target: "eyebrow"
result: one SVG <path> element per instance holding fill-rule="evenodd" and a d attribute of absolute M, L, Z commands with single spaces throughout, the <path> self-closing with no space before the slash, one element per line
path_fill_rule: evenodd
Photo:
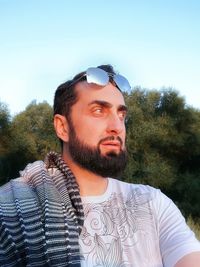
<path fill-rule="evenodd" d="M 90 106 L 94 104 L 96 104 L 106 108 L 112 108 L 113 105 L 110 103 L 106 101 L 102 100 L 94 100 L 88 104 Z M 118 111 L 123 111 L 127 112 L 128 110 L 127 106 L 123 105 L 119 105 L 118 107 Z"/>

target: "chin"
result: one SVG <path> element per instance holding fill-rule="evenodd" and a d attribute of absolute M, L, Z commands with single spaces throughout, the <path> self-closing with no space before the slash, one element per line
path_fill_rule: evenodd
<path fill-rule="evenodd" d="M 110 151 L 104 154 L 106 155 L 103 156 L 110 157 L 115 157 L 119 155 L 119 152 L 114 151 Z"/>

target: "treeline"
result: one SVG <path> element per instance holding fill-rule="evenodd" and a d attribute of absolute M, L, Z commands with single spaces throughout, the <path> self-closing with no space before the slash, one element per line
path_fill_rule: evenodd
<path fill-rule="evenodd" d="M 127 148 L 129 152 L 129 159 L 128 164 L 122 179 L 129 182 L 149 184 L 160 189 L 175 201 L 186 217 L 190 215 L 196 220 L 200 220 L 200 111 L 186 105 L 185 101 L 176 91 L 169 88 L 161 91 L 152 90 L 150 91 L 139 88 L 135 88 L 129 94 L 125 94 L 126 103 L 129 110 L 127 121 Z M 12 118 L 6 105 L 0 102 L 0 185 L 6 182 L 11 178 L 19 177 L 19 170 L 23 169 L 27 163 L 44 158 L 46 153 L 51 150 L 59 151 L 60 147 L 59 143 L 55 135 L 52 122 L 52 108 L 48 103 L 44 102 L 39 104 L 33 102 L 22 112 Z"/>

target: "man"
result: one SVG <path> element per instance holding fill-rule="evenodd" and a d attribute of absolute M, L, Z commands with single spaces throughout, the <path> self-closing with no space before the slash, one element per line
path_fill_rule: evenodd
<path fill-rule="evenodd" d="M 160 191 L 148 186 L 128 184 L 108 177 L 118 177 L 125 167 L 127 158 L 127 154 L 125 146 L 125 121 L 127 110 L 121 91 L 128 89 L 130 84 L 122 75 L 116 75 L 111 65 L 104 65 L 97 68 L 90 68 L 85 72 L 80 73 L 71 80 L 59 86 L 56 92 L 54 102 L 54 127 L 62 145 L 62 157 L 53 152 L 48 154 L 45 162 L 39 161 L 27 166 L 18 179 L 13 180 L 0 189 L 0 266 L 80 266 L 133 267 L 182 267 L 200 267 L 200 245 L 187 225 L 180 212 L 170 199 L 163 195 Z"/>

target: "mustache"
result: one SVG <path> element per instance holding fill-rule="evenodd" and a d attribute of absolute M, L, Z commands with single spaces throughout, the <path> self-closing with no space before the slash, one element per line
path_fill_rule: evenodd
<path fill-rule="evenodd" d="M 108 141 L 112 141 L 116 140 L 119 141 L 121 146 L 122 146 L 123 142 L 121 138 L 118 136 L 117 137 L 113 136 L 109 136 L 109 137 L 104 138 L 99 141 L 98 145 L 99 145 L 103 142 Z"/>

